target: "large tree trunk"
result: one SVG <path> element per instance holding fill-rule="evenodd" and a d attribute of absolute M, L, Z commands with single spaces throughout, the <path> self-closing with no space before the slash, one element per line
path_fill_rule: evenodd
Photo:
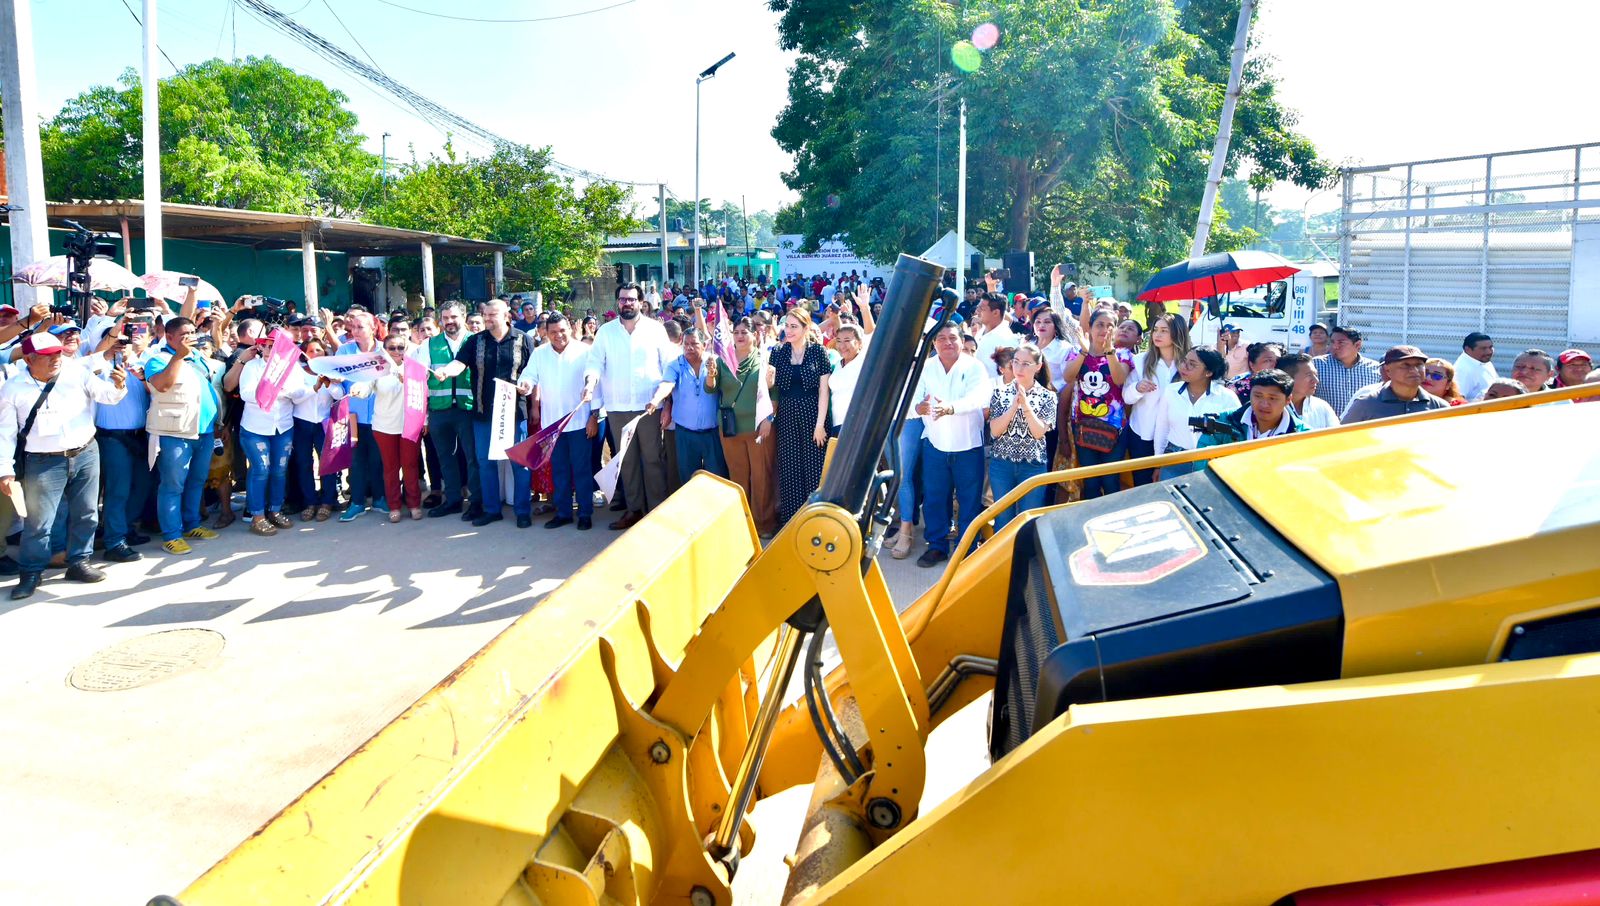
<path fill-rule="evenodd" d="M 1015 185 L 1015 192 L 1007 213 L 1007 225 L 1006 234 L 1009 245 L 1003 252 L 1027 251 L 1032 218 L 1034 213 L 1034 175 L 1023 168 L 1019 168 L 1022 172 L 1018 173 Z"/>

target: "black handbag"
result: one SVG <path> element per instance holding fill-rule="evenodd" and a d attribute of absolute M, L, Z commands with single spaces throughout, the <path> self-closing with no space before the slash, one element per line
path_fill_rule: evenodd
<path fill-rule="evenodd" d="M 38 413 L 56 384 L 56 380 L 51 380 L 44 385 L 38 398 L 29 413 L 17 437 L 15 452 L 14 473 L 17 480 L 21 480 L 25 472 L 26 452 L 26 439 L 34 424 Z"/>
<path fill-rule="evenodd" d="M 727 437 L 733 437 L 738 435 L 737 420 L 734 405 L 719 407 L 719 423 L 722 436 Z M 736 394 L 733 403 L 737 404 L 750 380 L 759 380 L 761 376 L 759 366 L 754 375 L 742 383 L 739 390 Z"/>

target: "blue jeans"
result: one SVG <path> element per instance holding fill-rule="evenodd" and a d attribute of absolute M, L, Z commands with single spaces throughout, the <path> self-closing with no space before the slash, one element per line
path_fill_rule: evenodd
<path fill-rule="evenodd" d="M 898 439 L 900 462 L 900 480 L 897 505 L 898 517 L 903 522 L 915 523 L 918 489 L 916 471 L 921 450 L 924 422 L 920 418 L 907 420 Z"/>
<path fill-rule="evenodd" d="M 1195 462 L 1165 466 L 1161 470 L 1161 475 L 1163 480 L 1175 477 L 1191 474 L 1199 470 L 1203 463 Z M 1182 452 L 1186 450 L 1174 444 L 1168 444 L 1166 449 L 1162 452 L 1168 454 Z"/>
<path fill-rule="evenodd" d="M 552 454 L 552 476 L 553 492 L 552 503 L 557 517 L 571 517 L 575 498 L 577 516 L 590 517 L 593 512 L 593 493 L 596 487 L 590 464 L 592 443 L 583 430 L 565 431 L 559 437 Z"/>
<path fill-rule="evenodd" d="M 680 427 L 672 432 L 675 436 L 678 480 L 680 484 L 687 483 L 695 472 L 702 469 L 723 478 L 728 478 L 729 474 L 720 439 L 720 430 L 716 427 L 700 433 Z"/>
<path fill-rule="evenodd" d="M 365 508 L 369 496 L 373 500 L 374 506 L 380 509 L 386 509 L 381 455 L 371 423 L 358 423 L 357 428 L 357 439 L 349 472 L 350 494 L 350 507 Z"/>
<path fill-rule="evenodd" d="M 164 541 L 176 540 L 185 532 L 201 525 L 200 508 L 214 450 L 214 435 L 208 432 L 191 439 L 166 436 L 160 436 L 156 469 L 159 479 L 157 494 L 157 515 Z"/>
<path fill-rule="evenodd" d="M 270 435 L 260 435 L 241 428 L 241 442 L 249 463 L 246 492 L 247 496 L 247 508 L 251 514 L 259 516 L 266 512 L 281 512 L 286 496 L 286 489 L 293 435 L 290 430 Z"/>
<path fill-rule="evenodd" d="M 96 506 L 99 489 L 99 454 L 96 445 L 91 443 L 75 457 L 26 454 L 26 471 L 21 483 L 28 515 L 24 521 L 19 556 L 20 571 L 24 573 L 41 573 L 51 558 L 51 533 L 57 521 L 58 511 L 64 503 L 68 514 L 67 559 L 69 564 L 85 561 L 91 554 L 97 522 Z"/>
<path fill-rule="evenodd" d="M 480 498 L 486 516 L 500 512 L 503 499 L 500 486 L 499 460 L 490 460 L 489 455 L 491 436 L 491 420 L 487 418 L 474 418 L 472 423 L 475 449 L 478 465 Z M 531 516 L 532 508 L 531 474 L 527 468 L 513 463 L 513 510 L 517 516 Z M 515 430 L 515 443 L 527 439 L 527 425 L 525 421 L 518 421 Z"/>
<path fill-rule="evenodd" d="M 318 477 L 316 457 L 320 456 L 325 437 L 322 424 L 296 418 L 293 424 L 293 435 L 291 455 L 292 468 L 303 496 L 302 504 L 307 507 L 319 504 L 334 507 L 338 504 L 339 474 Z"/>
<path fill-rule="evenodd" d="M 1041 462 L 1016 462 L 1000 458 L 990 458 L 989 463 L 989 477 L 993 495 L 997 500 L 1028 479 L 1046 472 L 1046 465 Z M 994 529 L 998 531 L 1019 514 L 1025 511 L 1045 506 L 1050 488 L 1047 484 L 1028 492 L 1014 504 L 1003 510 L 995 519 Z"/>
<path fill-rule="evenodd" d="M 1129 459 L 1135 459 L 1149 457 L 1155 455 L 1154 440 L 1145 440 L 1132 431 L 1128 426 L 1124 428 L 1124 438 Z M 1155 469 L 1139 469 L 1132 472 L 1132 479 L 1135 486 L 1147 485 L 1153 482 Z"/>
<path fill-rule="evenodd" d="M 924 438 L 921 456 L 924 495 L 923 506 L 925 521 L 924 535 L 930 550 L 937 550 L 948 554 L 950 550 L 949 534 L 952 527 L 951 498 L 956 497 L 959 510 L 959 522 L 955 527 L 958 538 L 982 509 L 985 458 L 983 447 L 952 453 L 942 452 Z"/>
<path fill-rule="evenodd" d="M 101 429 L 97 437 L 104 487 L 102 502 L 104 547 L 109 550 L 125 542 L 131 532 L 131 525 L 142 511 L 149 493 L 150 471 L 147 466 L 147 436 L 143 430 L 113 431 Z"/>
<path fill-rule="evenodd" d="M 1120 434 L 1116 443 L 1111 451 L 1103 453 L 1091 450 L 1081 445 L 1078 446 L 1078 466 L 1090 466 L 1118 462 L 1126 458 L 1127 440 L 1128 433 L 1125 431 Z M 1109 475 L 1083 480 L 1083 499 L 1088 500 L 1115 493 L 1121 489 L 1121 475 Z"/>

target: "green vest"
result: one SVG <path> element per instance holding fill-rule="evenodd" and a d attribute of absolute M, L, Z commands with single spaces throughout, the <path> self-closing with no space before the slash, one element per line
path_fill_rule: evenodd
<path fill-rule="evenodd" d="M 465 371 L 448 380 L 441 381 L 430 372 L 454 361 L 455 355 L 450 351 L 447 339 L 442 333 L 428 339 L 428 350 L 430 373 L 428 381 L 429 409 L 435 411 L 453 409 L 473 410 L 473 401 L 470 374 Z"/>

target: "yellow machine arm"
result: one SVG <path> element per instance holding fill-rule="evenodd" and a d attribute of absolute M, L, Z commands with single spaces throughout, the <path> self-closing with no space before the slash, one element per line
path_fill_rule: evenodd
<path fill-rule="evenodd" d="M 731 878 L 755 839 L 745 815 L 755 801 L 801 783 L 815 782 L 788 896 L 810 902 L 1266 902 L 1309 887 L 1600 847 L 1600 782 L 1589 767 L 1600 732 L 1590 704 L 1600 690 L 1600 655 L 1582 654 L 1497 664 L 1512 631 L 1527 620 L 1600 609 L 1600 479 L 1587 449 L 1552 457 L 1545 467 L 1573 493 L 1536 498 L 1542 517 L 1461 519 L 1479 474 L 1449 465 L 1465 449 L 1481 469 L 1507 446 L 1559 424 L 1600 438 L 1600 407 L 1546 407 L 1486 417 L 1453 410 L 1385 423 L 1041 476 L 1017 488 L 977 519 L 955 550 L 965 552 L 992 514 L 1042 484 L 1202 458 L 1246 500 L 1253 483 L 1339 469 L 1363 475 L 1383 456 L 1385 483 L 1296 516 L 1281 500 L 1250 503 L 1340 583 L 1348 621 L 1342 679 L 1073 705 L 930 814 L 919 816 L 932 727 L 993 686 L 1018 535 L 1049 510 L 1025 514 L 968 555 L 955 555 L 935 588 L 898 615 L 862 531 L 886 488 L 871 481 L 889 424 L 854 433 L 856 410 L 820 494 L 763 551 L 739 489 L 700 474 L 181 894 L 182 906 L 237 904 L 732 904 Z M 920 333 L 939 269 L 903 257 L 880 334 L 908 338 Z M 798 665 L 814 670 L 805 643 L 831 628 L 843 662 L 809 701 L 781 708 Z M 1348 516 L 1358 504 L 1365 533 L 1434 534 L 1353 566 L 1342 554 L 1357 536 L 1326 524 L 1336 506 Z M 878 342 L 866 364 L 898 377 L 862 386 L 894 412 L 912 351 Z M 1478 552 L 1477 592 L 1425 568 L 1448 549 Z M 1599 393 L 1600 386 L 1474 406 L 1492 411 Z M 1432 613 L 1425 632 L 1407 618 L 1421 608 Z M 1495 573 L 1492 559 L 1520 563 Z"/>

